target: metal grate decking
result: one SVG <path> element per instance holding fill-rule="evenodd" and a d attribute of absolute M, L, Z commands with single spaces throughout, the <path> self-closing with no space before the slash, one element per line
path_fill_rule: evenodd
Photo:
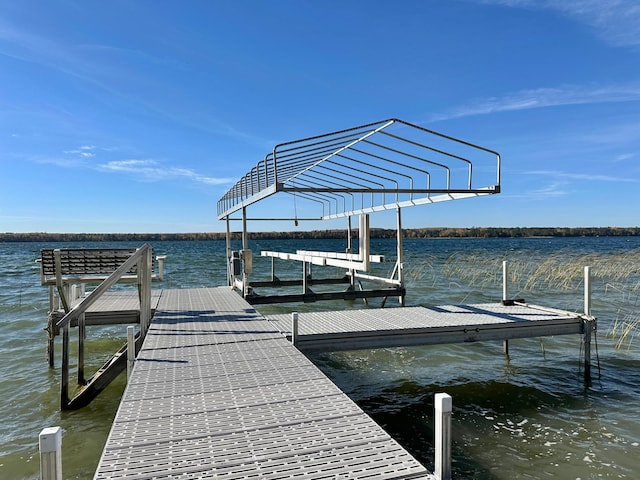
<path fill-rule="evenodd" d="M 139 295 L 137 291 L 129 289 L 123 290 L 106 291 L 94 304 L 90 306 L 85 315 L 87 325 L 101 325 L 131 323 L 139 323 L 139 312 L 140 306 Z M 157 308 L 162 291 L 157 289 L 151 291 L 151 308 L 152 316 Z M 54 320 L 57 321 L 63 318 L 65 314 L 64 310 L 60 310 L 51 314 Z M 71 326 L 76 326 L 77 322 L 73 321 Z"/>
<path fill-rule="evenodd" d="M 126 389 L 95 475 L 95 479 L 164 479 L 220 478 L 227 479 L 323 478 L 430 479 L 435 478 L 332 383 L 269 322 L 228 287 L 208 289 L 165 290 Z"/>
<path fill-rule="evenodd" d="M 461 343 L 488 340 L 496 340 L 582 333 L 584 319 L 581 315 L 527 304 L 506 305 L 497 303 L 473 305 L 450 305 L 434 307 L 413 307 L 320 312 L 306 312 L 298 314 L 298 335 L 295 346 L 303 351 L 330 351 L 452 343 Z M 291 314 L 275 314 L 266 317 L 277 329 L 290 338 L 292 327 Z"/>

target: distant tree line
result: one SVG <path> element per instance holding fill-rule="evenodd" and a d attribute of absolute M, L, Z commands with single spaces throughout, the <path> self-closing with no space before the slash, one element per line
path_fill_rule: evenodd
<path fill-rule="evenodd" d="M 569 237 L 592 236 L 640 236 L 640 227 L 480 227 L 464 228 L 431 227 L 427 228 L 403 229 L 403 238 L 513 238 L 536 237 Z M 85 242 L 128 241 L 145 242 L 182 240 L 186 241 L 219 240 L 225 239 L 225 232 L 177 233 L 49 233 L 43 232 L 21 233 L 9 233 L 0 233 L 0 242 Z M 346 237 L 346 230 L 314 230 L 312 231 L 265 232 L 250 232 L 250 239 L 340 239 Z M 370 233 L 372 238 L 395 238 L 397 230 L 372 228 Z M 237 240 L 241 238 L 240 232 L 232 232 L 232 239 Z M 352 234 L 357 237 L 357 229 Z"/>

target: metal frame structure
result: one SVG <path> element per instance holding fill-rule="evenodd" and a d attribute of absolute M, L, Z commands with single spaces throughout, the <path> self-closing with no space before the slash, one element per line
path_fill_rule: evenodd
<path fill-rule="evenodd" d="M 389 289 L 402 300 L 404 293 L 402 274 L 402 235 L 401 208 L 499 193 L 501 161 L 499 152 L 398 119 L 390 119 L 279 144 L 231 187 L 217 202 L 218 219 L 226 221 L 229 283 L 241 289 L 245 298 L 252 303 L 273 303 L 281 301 L 312 301 L 320 298 L 309 290 L 307 267 L 303 270 L 303 294 L 265 300 L 254 294 L 249 278 L 252 268 L 252 254 L 248 247 L 247 208 L 280 192 L 292 195 L 293 199 L 315 206 L 319 212 L 318 217 L 290 219 L 254 217 L 250 220 L 316 220 L 326 220 L 344 217 L 348 219 L 348 246 L 346 254 L 334 252 L 262 252 L 262 256 L 302 261 L 306 265 L 331 265 L 345 268 L 348 276 L 336 283 L 347 282 L 351 285 L 347 293 L 337 293 L 330 298 L 345 298 L 377 296 L 390 296 Z M 369 213 L 394 209 L 397 213 L 397 236 L 398 244 L 396 266 L 390 280 L 366 275 L 371 261 L 379 261 L 369 253 Z M 234 255 L 230 247 L 230 224 L 232 220 L 242 220 L 242 250 Z M 357 279 L 380 283 L 386 286 L 380 291 L 353 291 Z M 358 251 L 354 254 L 351 243 L 351 217 L 360 215 Z M 232 218 L 235 212 L 241 212 L 241 217 Z M 272 278 L 271 286 L 278 283 Z"/>

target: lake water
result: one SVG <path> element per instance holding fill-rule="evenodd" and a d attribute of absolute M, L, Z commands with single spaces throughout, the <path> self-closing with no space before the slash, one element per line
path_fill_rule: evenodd
<path fill-rule="evenodd" d="M 585 389 L 580 368 L 580 336 L 550 337 L 510 341 L 510 359 L 503 356 L 501 342 L 318 354 L 311 359 L 340 387 L 426 466 L 433 469 L 433 395 L 445 391 L 453 396 L 453 478 L 502 479 L 547 479 L 640 478 L 640 341 L 634 328 L 620 349 L 616 345 L 620 337 L 608 335 L 616 325 L 638 322 L 640 314 L 640 237 L 599 238 L 459 239 L 405 239 L 405 269 L 408 305 L 427 305 L 492 302 L 501 300 L 502 260 L 510 260 L 511 296 L 539 304 L 579 312 L 583 310 L 582 267 L 591 264 L 593 279 L 593 314 L 598 317 L 597 347 L 594 351 L 594 386 Z M 63 428 L 63 466 L 65 478 L 92 478 L 124 387 L 123 375 L 86 408 L 71 412 L 59 412 L 60 343 L 57 339 L 55 369 L 48 369 L 45 354 L 48 291 L 40 285 L 38 265 L 34 261 L 43 247 L 98 246 L 93 244 L 0 243 L 0 402 L 4 411 L 0 427 L 0 479 L 36 479 L 39 473 L 38 434 L 42 428 L 59 425 Z M 155 287 L 174 288 L 224 285 L 225 281 L 224 241 L 154 242 L 155 253 L 168 255 L 165 281 Z M 344 242 L 324 240 L 286 241 L 253 241 L 255 277 L 267 278 L 271 260 L 258 257 L 259 250 L 345 250 Z M 94 369 L 125 340 L 126 326 L 88 328 L 90 363 Z M 362 302 L 341 302 L 257 306 L 264 313 L 324 309 L 363 308 Z M 395 241 L 373 239 L 372 253 L 387 255 L 389 262 L 376 266 L 378 273 L 388 276 L 394 265 Z M 290 278 L 301 271 L 300 264 L 281 262 L 277 264 L 279 278 Z M 99 245 L 140 246 L 125 242 Z"/>

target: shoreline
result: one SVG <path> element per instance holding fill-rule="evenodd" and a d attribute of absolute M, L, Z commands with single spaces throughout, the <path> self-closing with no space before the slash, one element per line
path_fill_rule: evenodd
<path fill-rule="evenodd" d="M 473 227 L 469 228 L 430 227 L 403 229 L 404 239 L 463 238 L 545 238 L 568 237 L 605 237 L 640 236 L 640 227 Z M 193 241 L 224 240 L 226 234 L 222 232 L 170 233 L 66 233 L 28 232 L 22 233 L 6 232 L 0 234 L 0 242 L 66 242 L 89 241 Z M 252 232 L 250 235 L 253 240 L 271 239 L 341 239 L 346 237 L 347 229 L 342 230 L 323 230 L 276 232 Z M 371 228 L 371 239 L 396 238 L 396 229 Z M 232 240 L 241 240 L 241 232 L 232 232 Z M 356 229 L 353 234 L 357 236 Z"/>

